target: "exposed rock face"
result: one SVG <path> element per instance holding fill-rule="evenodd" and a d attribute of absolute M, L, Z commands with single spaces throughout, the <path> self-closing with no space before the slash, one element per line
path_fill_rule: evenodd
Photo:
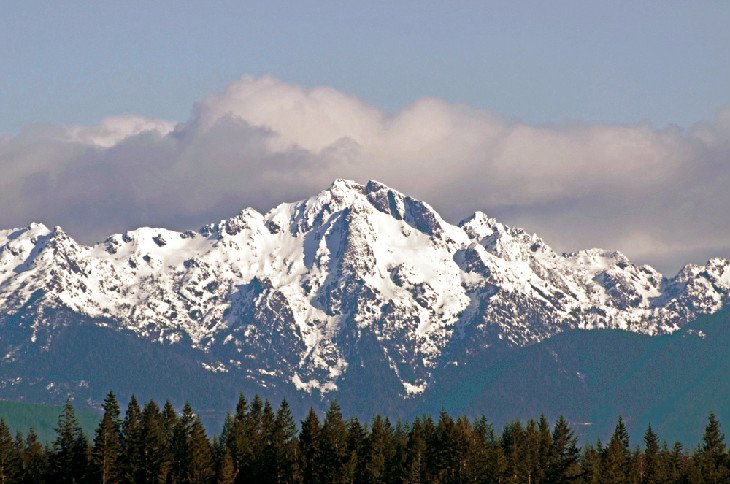
<path fill-rule="evenodd" d="M 149 227 L 113 236 L 91 247 L 79 245 L 59 228 L 49 229 L 40 224 L 0 232 L 0 331 L 8 334 L 10 324 L 28 324 L 27 340 L 14 340 L 6 354 L 17 354 L 19 345 L 51 345 L 55 320 L 50 309 L 62 309 L 114 328 L 130 330 L 142 338 L 165 344 L 189 345 L 203 350 L 210 360 L 200 363 L 211 372 L 240 372 L 242 378 L 268 385 L 295 385 L 300 391 L 334 391 L 351 364 L 385 363 L 402 387 L 403 396 L 425 391 L 438 365 L 459 364 L 474 350 L 495 345 L 526 346 L 571 328 L 620 328 L 653 335 L 674 331 L 697 316 L 716 312 L 730 302 L 730 261 L 712 258 L 705 266 L 689 265 L 669 280 L 649 266 L 635 266 L 622 253 L 593 249 L 558 255 L 538 236 L 502 224 L 479 211 L 456 226 L 446 222 L 428 205 L 371 180 L 365 185 L 338 179 L 332 186 L 306 201 L 282 204 L 264 215 L 248 208 L 235 217 L 187 233 Z"/>

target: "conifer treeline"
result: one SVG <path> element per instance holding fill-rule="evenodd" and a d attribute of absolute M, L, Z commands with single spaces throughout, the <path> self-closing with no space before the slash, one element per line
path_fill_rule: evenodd
<path fill-rule="evenodd" d="M 33 432 L 13 438 L 4 422 L 0 419 L 0 484 L 45 482 L 144 483 L 561 483 L 662 483 L 667 482 L 712 483 L 730 482 L 730 460 L 718 420 L 710 413 L 701 444 L 690 453 L 677 442 L 669 448 L 649 426 L 640 447 L 631 448 L 627 431 L 621 417 L 607 446 L 599 441 L 579 449 L 573 431 L 562 416 L 551 427 L 545 417 L 524 423 L 516 420 L 506 425 L 499 436 L 485 418 L 470 421 L 464 417 L 454 419 L 443 411 L 435 422 L 431 417 L 417 418 L 410 424 L 396 423 L 377 415 L 368 426 L 353 418 L 345 421 L 337 403 L 331 404 L 322 422 L 312 409 L 298 430 L 286 400 L 276 410 L 257 396 L 250 403 L 241 395 L 234 414 L 227 417 L 221 435 L 209 440 L 200 419 L 187 404 L 179 415 L 168 401 L 161 410 L 153 400 L 141 407 L 133 396 L 123 416 L 113 392 L 104 401 L 104 413 L 91 441 L 83 432 L 76 419 L 70 399 L 59 418 L 55 442 L 44 447 Z"/>

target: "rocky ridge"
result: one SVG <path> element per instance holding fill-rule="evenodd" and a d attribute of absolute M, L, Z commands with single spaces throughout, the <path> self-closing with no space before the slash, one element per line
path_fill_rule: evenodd
<path fill-rule="evenodd" d="M 528 346 L 568 329 L 618 328 L 653 335 L 673 332 L 698 316 L 714 313 L 730 303 L 730 260 L 714 258 L 705 265 L 688 265 L 670 279 L 648 266 L 637 266 L 619 252 L 594 249 L 559 255 L 536 235 L 503 224 L 479 211 L 455 226 L 447 222 L 428 205 L 372 180 L 365 185 L 338 179 L 329 188 L 304 201 L 281 204 L 264 215 L 250 208 L 233 217 L 186 233 L 147 227 L 115 235 L 94 246 L 80 245 L 58 227 L 50 229 L 41 224 L 0 231 L 0 332 L 8 332 L 10 324 L 26 326 L 27 339 L 5 345 L 4 359 L 12 359 L 22 345 L 51 346 L 55 325 L 69 324 L 48 316 L 55 308 L 93 320 L 95 324 L 135 333 L 140 338 L 164 345 L 190 345 L 206 356 L 200 363 L 209 372 L 230 372 L 263 385 L 293 385 L 304 392 L 332 392 L 352 365 L 384 364 L 402 386 L 402 396 L 420 394 L 430 385 L 437 366 L 464 364 L 475 350 L 493 346 Z"/>

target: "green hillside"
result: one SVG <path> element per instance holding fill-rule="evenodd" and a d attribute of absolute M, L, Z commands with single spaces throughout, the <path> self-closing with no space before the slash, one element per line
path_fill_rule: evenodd
<path fill-rule="evenodd" d="M 574 425 L 580 438 L 591 441 L 599 437 L 605 441 L 610 435 L 619 415 L 623 416 L 633 442 L 639 442 L 649 424 L 670 442 L 678 440 L 691 447 L 699 442 L 698 431 L 712 410 L 722 422 L 730 422 L 730 312 L 725 310 L 712 315 L 702 317 L 673 334 L 653 337 L 619 330 L 584 330 L 568 331 L 535 345 L 514 350 L 487 350 L 473 359 L 470 365 L 445 369 L 437 383 L 424 398 L 421 413 L 434 413 L 443 408 L 454 414 L 485 415 L 498 426 L 516 418 L 533 418 L 544 412 L 553 422 L 561 413 Z"/>
<path fill-rule="evenodd" d="M 30 427 L 33 427 L 42 442 L 50 442 L 54 439 L 59 415 L 62 411 L 62 407 L 49 405 L 4 401 L 0 401 L 0 416 L 14 433 L 19 431 L 26 435 Z M 99 420 L 99 416 L 93 413 L 76 411 L 76 415 L 80 424 L 88 436 L 92 437 L 97 424 Z"/>

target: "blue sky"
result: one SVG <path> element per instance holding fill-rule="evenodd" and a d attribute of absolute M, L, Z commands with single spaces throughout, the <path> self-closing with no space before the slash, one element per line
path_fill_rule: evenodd
<path fill-rule="evenodd" d="M 304 86 L 330 86 L 391 112 L 427 95 L 486 109 L 531 123 L 578 121 L 621 123 L 647 122 L 658 128 L 673 124 L 685 127 L 710 117 L 730 99 L 730 1 L 677 2 L 590 1 L 398 2 L 166 2 L 48 2 L 5 2 L 0 20 L 0 41 L 4 47 L 0 67 L 0 132 L 13 133 L 32 122 L 92 124 L 107 116 L 129 113 L 176 120 L 186 120 L 194 103 L 245 74 L 266 75 Z"/>
<path fill-rule="evenodd" d="M 108 234 L 147 225 L 186 229 L 231 216 L 248 205 L 264 212 L 276 204 L 311 196 L 338 178 L 375 179 L 428 202 L 453 223 L 480 209 L 504 222 L 538 233 L 559 252 L 594 247 L 621 250 L 634 260 L 673 274 L 686 262 L 703 263 L 711 256 L 730 257 L 730 2 L 726 1 L 582 1 L 260 2 L 106 2 L 4 2 L 0 22 L 0 228 L 25 226 L 32 221 L 61 226 L 85 244 L 105 239 Z"/>

